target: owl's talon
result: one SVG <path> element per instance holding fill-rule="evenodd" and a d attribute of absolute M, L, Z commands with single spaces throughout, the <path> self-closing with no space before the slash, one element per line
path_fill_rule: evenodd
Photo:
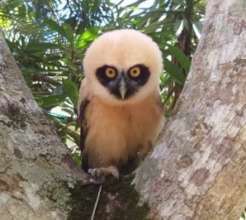
<path fill-rule="evenodd" d="M 89 174 L 97 179 L 102 180 L 100 179 L 104 180 L 105 178 L 105 177 L 109 176 L 113 176 L 114 178 L 119 179 L 119 173 L 118 169 L 114 166 L 108 166 L 110 167 L 105 167 L 95 168 L 89 169 L 88 172 Z"/>
<path fill-rule="evenodd" d="M 102 176 L 103 176 L 102 172 L 99 168 L 95 168 L 93 169 L 89 169 L 88 172 L 91 176 L 98 178 Z"/>

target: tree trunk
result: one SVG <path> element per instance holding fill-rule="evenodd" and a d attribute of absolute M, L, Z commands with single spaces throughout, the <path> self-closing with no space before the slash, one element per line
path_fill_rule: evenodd
<path fill-rule="evenodd" d="M 18 68 L 7 47 L 0 32 L 0 220 L 24 220 L 28 219 L 33 220 L 66 219 L 68 213 L 71 207 L 67 203 L 70 198 L 70 190 L 78 180 L 82 184 L 87 182 L 86 176 L 78 169 L 74 165 L 70 160 L 66 148 L 59 139 L 54 128 L 48 121 L 34 100 L 29 89 L 27 88 Z"/>
<path fill-rule="evenodd" d="M 193 59 L 191 70 L 184 88 L 176 107 L 175 115 L 169 118 L 162 135 L 160 143 L 138 169 L 135 181 L 137 190 L 141 193 L 143 200 L 148 201 L 151 207 L 151 217 L 155 219 L 176 220 L 238 220 L 242 211 L 246 206 L 246 82 L 246 0 L 209 0 L 207 7 L 202 37 Z"/>

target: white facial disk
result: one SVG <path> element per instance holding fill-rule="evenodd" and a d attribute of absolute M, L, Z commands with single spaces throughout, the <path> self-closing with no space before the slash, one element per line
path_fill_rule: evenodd
<path fill-rule="evenodd" d="M 109 32 L 103 34 L 94 41 L 87 50 L 83 62 L 85 75 L 90 91 L 93 95 L 98 97 L 104 101 L 114 104 L 119 104 L 134 103 L 143 99 L 154 92 L 159 90 L 159 78 L 163 67 L 162 62 L 163 64 L 161 52 L 156 43 L 148 36 L 138 31 L 125 29 L 126 30 L 117 30 Z"/>

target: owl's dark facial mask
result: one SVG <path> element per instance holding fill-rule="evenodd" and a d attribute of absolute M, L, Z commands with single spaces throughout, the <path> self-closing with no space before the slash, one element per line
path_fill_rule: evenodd
<path fill-rule="evenodd" d="M 96 71 L 96 76 L 99 81 L 103 86 L 107 88 L 109 92 L 119 99 L 124 100 L 129 98 L 135 94 L 142 86 L 146 84 L 150 76 L 149 68 L 142 64 L 138 64 L 129 68 L 126 72 L 124 71 L 119 72 L 116 67 L 112 66 L 106 65 L 99 67 Z"/>

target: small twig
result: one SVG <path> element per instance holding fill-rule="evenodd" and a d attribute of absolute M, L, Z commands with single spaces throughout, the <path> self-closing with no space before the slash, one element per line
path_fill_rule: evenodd
<path fill-rule="evenodd" d="M 101 193 L 102 189 L 102 183 L 99 188 L 96 200 L 94 206 L 93 211 L 91 216 L 91 220 L 94 220 L 95 215 L 97 208 Z"/>

